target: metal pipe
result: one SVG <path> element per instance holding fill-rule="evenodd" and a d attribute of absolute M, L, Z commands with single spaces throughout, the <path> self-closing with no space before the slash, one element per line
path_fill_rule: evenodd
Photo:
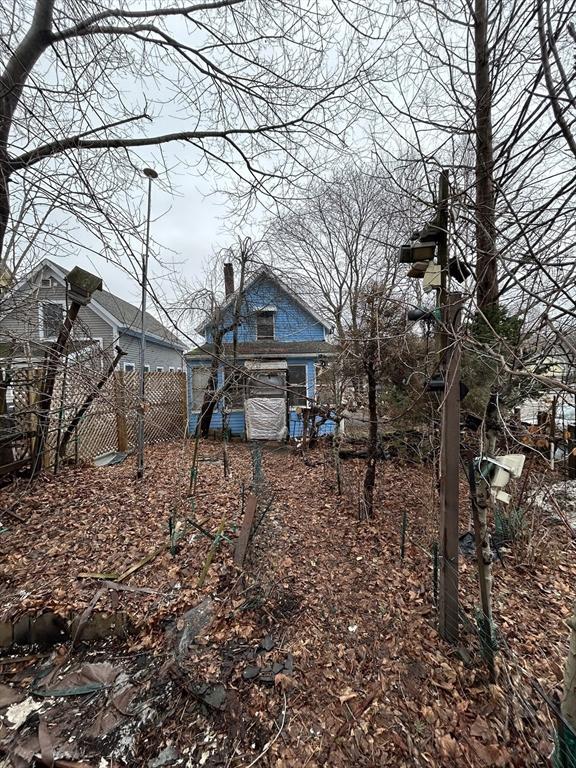
<path fill-rule="evenodd" d="M 139 397 L 137 441 L 138 445 L 137 479 L 142 479 L 144 475 L 144 451 L 145 429 L 144 423 L 145 415 L 145 369 L 146 335 L 145 324 L 147 289 L 147 281 L 149 254 L 152 180 L 158 177 L 157 172 L 150 168 L 144 168 L 143 173 L 148 177 L 148 196 L 145 243 L 142 271 L 141 316 L 140 356 L 139 365 L 140 369 L 139 382 Z"/>

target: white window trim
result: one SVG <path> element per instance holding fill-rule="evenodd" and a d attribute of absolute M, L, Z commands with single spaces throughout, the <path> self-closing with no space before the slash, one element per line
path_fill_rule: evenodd
<path fill-rule="evenodd" d="M 309 377 L 308 374 L 308 365 L 305 363 L 292 363 L 292 366 L 290 366 L 289 360 L 287 360 L 288 368 L 291 367 L 302 366 L 305 368 L 305 397 L 307 401 L 307 404 L 314 399 L 309 397 L 308 392 Z M 295 412 L 297 408 L 307 407 L 306 406 L 298 405 L 292 405 L 288 407 L 290 412 Z M 289 391 L 291 388 L 291 386 L 288 382 L 287 387 Z M 287 396 L 291 393 L 287 392 Z"/>
<path fill-rule="evenodd" d="M 128 362 L 124 362 L 123 366 L 124 372 L 133 372 L 136 370 L 136 366 L 134 363 L 127 361 Z M 128 369 L 127 366 L 132 366 Z"/>
<path fill-rule="evenodd" d="M 175 367 L 173 366 L 169 366 L 168 371 L 168 372 L 173 373 L 175 372 Z"/>
<path fill-rule="evenodd" d="M 164 372 L 164 366 L 156 366 L 155 368 L 155 372 Z"/>
<path fill-rule="evenodd" d="M 144 371 L 145 373 L 149 373 L 150 371 L 150 365 L 148 364 L 144 364 Z"/>

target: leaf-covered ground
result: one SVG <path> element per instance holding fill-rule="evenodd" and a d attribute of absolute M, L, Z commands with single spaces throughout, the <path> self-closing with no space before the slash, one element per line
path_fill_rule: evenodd
<path fill-rule="evenodd" d="M 156 589 L 158 594 L 109 590 L 101 601 L 130 610 L 139 631 L 124 644 L 126 659 L 147 653 L 159 658 L 169 697 L 164 718 L 139 734 L 130 764 L 143 765 L 169 745 L 185 766 L 263 766 L 542 766 L 552 750 L 553 723 L 547 706 L 533 685 L 538 680 L 547 695 L 559 688 L 568 638 L 564 620 L 571 608 L 576 571 L 575 549 L 565 526 L 555 525 L 533 508 L 526 519 L 523 538 L 494 565 L 494 613 L 501 636 L 498 683 L 489 685 L 475 627 L 477 588 L 474 560 L 461 557 L 462 647 L 456 650 L 442 641 L 435 630 L 432 545 L 437 536 L 436 490 L 432 467 L 390 461 L 378 463 L 376 519 L 368 522 L 357 519 L 363 462 L 343 462 L 344 494 L 336 496 L 331 452 L 320 447 L 303 457 L 283 447 L 265 447 L 258 516 L 268 508 L 255 536 L 242 574 L 233 566 L 231 545 L 221 542 L 202 588 L 196 585 L 211 543 L 198 531 L 186 530 L 175 557 L 167 549 L 124 580 L 128 586 Z M 121 574 L 167 542 L 167 520 L 172 512 L 180 522 L 190 516 L 213 532 L 225 516 L 225 531 L 232 541 L 241 520 L 242 484 L 248 492 L 253 477 L 249 446 L 235 443 L 230 446 L 232 476 L 224 481 L 220 445 L 210 442 L 201 444 L 197 494 L 193 507 L 188 496 L 191 445 L 156 446 L 148 452 L 146 481 L 137 483 L 132 462 L 108 469 L 84 468 L 41 479 L 34 487 L 16 486 L 2 491 L 0 499 L 28 521 L 12 523 L 0 539 L 4 566 L 0 598 L 8 615 L 26 608 L 84 609 L 94 597 L 99 580 L 77 577 L 82 572 Z M 177 640 L 187 628 L 182 613 L 210 596 L 210 619 L 188 646 Z M 468 528 L 466 486 L 462 484 L 462 532 Z M 400 555 L 403 512 L 407 521 L 404 560 Z"/>

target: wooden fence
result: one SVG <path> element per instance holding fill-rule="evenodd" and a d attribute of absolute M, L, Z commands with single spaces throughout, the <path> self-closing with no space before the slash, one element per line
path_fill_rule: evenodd
<path fill-rule="evenodd" d="M 88 460 L 112 451 L 128 451 L 135 447 L 139 401 L 137 372 L 116 372 L 106 383 L 80 422 L 67 446 L 65 459 Z M 145 443 L 154 443 L 172 440 L 183 436 L 186 428 L 186 375 L 182 372 L 151 372 L 145 374 Z M 7 415 L 2 426 L 3 439 L 11 439 L 13 462 L 21 463 L 31 456 L 35 437 L 37 418 L 36 404 L 41 378 L 41 368 L 13 370 Z M 53 394 L 47 447 L 43 462 L 45 468 L 53 465 L 57 447 L 66 428 L 89 394 L 93 392 L 103 370 L 84 364 L 70 364 L 58 374 Z"/>

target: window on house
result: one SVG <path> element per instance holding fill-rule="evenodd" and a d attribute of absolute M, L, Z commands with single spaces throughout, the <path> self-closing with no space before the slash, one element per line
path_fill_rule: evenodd
<path fill-rule="evenodd" d="M 224 370 L 225 381 L 230 381 L 226 393 L 226 403 L 229 408 L 234 409 L 240 409 L 244 407 L 246 378 L 244 372 L 225 365 Z"/>
<path fill-rule="evenodd" d="M 262 311 L 257 313 L 256 326 L 256 336 L 257 340 L 274 339 L 274 311 Z"/>
<path fill-rule="evenodd" d="M 135 371 L 135 364 L 130 362 L 125 362 L 124 365 L 124 371 L 127 372 L 131 372 Z"/>
<path fill-rule="evenodd" d="M 191 369 L 192 402 L 192 410 L 200 410 L 204 398 L 204 394 L 210 378 L 210 367 L 199 366 Z"/>
<path fill-rule="evenodd" d="M 169 366 L 169 371 L 170 373 L 174 373 L 175 372 L 175 368 L 173 366 Z"/>
<path fill-rule="evenodd" d="M 164 367 L 162 366 L 156 366 L 156 372 L 164 372 Z"/>
<path fill-rule="evenodd" d="M 51 288 L 52 286 L 52 279 L 50 278 L 43 278 L 41 281 L 41 287 L 44 288 Z"/>
<path fill-rule="evenodd" d="M 57 337 L 60 331 L 64 318 L 64 308 L 62 304 L 49 302 L 42 302 L 42 332 L 43 336 L 48 338 Z"/>
<path fill-rule="evenodd" d="M 306 365 L 288 365 L 288 374 L 287 378 L 288 394 L 288 402 L 290 406 L 307 406 L 307 400 L 306 394 L 307 388 Z"/>
<path fill-rule="evenodd" d="M 145 364 L 144 367 L 144 371 L 145 373 L 149 373 L 150 371 L 150 366 L 147 364 Z"/>

